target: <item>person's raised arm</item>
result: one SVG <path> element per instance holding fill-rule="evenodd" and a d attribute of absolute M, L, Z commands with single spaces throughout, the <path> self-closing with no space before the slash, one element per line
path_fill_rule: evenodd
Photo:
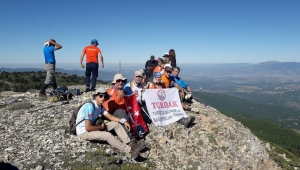
<path fill-rule="evenodd" d="M 51 40 L 48 40 L 49 43 L 55 45 L 56 49 L 55 47 L 55 50 L 58 50 L 62 48 L 63 47 L 59 44 Z"/>

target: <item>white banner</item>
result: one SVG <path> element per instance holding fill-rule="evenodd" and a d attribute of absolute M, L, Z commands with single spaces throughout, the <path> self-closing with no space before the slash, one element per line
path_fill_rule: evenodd
<path fill-rule="evenodd" d="M 175 122 L 180 119 L 184 117 L 188 117 L 184 111 L 181 104 L 179 96 L 178 89 L 176 88 L 172 88 L 168 89 L 146 89 L 144 93 L 145 100 L 149 114 L 153 123 L 157 126 L 162 126 L 170 124 Z"/>

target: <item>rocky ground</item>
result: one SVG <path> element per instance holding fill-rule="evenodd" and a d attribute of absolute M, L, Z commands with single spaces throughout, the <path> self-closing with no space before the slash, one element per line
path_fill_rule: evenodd
<path fill-rule="evenodd" d="M 2 104 L 9 96 L 18 98 L 19 102 L 15 103 L 10 106 L 2 107 L 0 110 L 1 117 L 0 122 L 0 161 L 0 165 L 8 165 L 13 166 L 18 169 L 32 169 L 36 170 L 49 169 L 124 169 L 178 169 L 205 170 L 256 169 L 260 170 L 265 169 L 281 169 L 270 158 L 266 149 L 269 145 L 263 143 L 246 128 L 240 123 L 222 114 L 215 109 L 197 102 L 191 106 L 200 110 L 200 114 L 189 112 L 186 113 L 196 117 L 193 127 L 187 128 L 177 123 L 157 128 L 153 123 L 149 125 L 150 132 L 146 137 L 145 142 L 148 147 L 141 155 L 137 161 L 127 159 L 124 154 L 120 153 L 115 149 L 104 143 L 82 141 L 76 136 L 68 134 L 68 124 L 72 111 L 82 103 L 91 98 L 91 93 L 83 94 L 70 100 L 69 104 L 58 103 L 51 103 L 44 99 L 37 96 L 37 92 L 33 91 L 24 93 L 13 93 L 9 92 L 0 94 Z M 84 89 L 83 85 L 78 88 Z"/>

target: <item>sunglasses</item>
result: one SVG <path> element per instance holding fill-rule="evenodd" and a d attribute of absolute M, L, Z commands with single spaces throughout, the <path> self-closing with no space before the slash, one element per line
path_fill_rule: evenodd
<path fill-rule="evenodd" d="M 170 74 L 172 72 L 170 71 L 165 71 Z"/>
<path fill-rule="evenodd" d="M 144 78 L 141 76 L 134 76 L 138 78 Z"/>
<path fill-rule="evenodd" d="M 125 83 L 126 81 L 127 80 L 122 80 L 120 79 L 115 81 L 118 83 L 121 82 Z"/>
<path fill-rule="evenodd" d="M 97 95 L 101 98 L 102 98 L 106 95 L 102 94 Z"/>

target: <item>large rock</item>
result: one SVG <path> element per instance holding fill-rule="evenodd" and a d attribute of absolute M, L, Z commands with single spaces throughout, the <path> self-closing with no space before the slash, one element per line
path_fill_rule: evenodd
<path fill-rule="evenodd" d="M 154 169 L 201 169 L 205 170 L 210 169 L 273 169 L 280 169 L 273 160 L 271 160 L 263 144 L 246 128 L 240 123 L 222 114 L 212 107 L 206 106 L 200 103 L 196 103 L 192 106 L 200 110 L 200 114 L 189 112 L 186 114 L 196 116 L 195 123 L 192 127 L 187 128 L 177 123 L 161 127 L 157 127 L 153 124 L 149 125 L 150 132 L 144 141 L 150 149 L 140 155 L 149 160 L 137 164 Z M 96 151 L 102 151 L 107 154 L 116 153 L 113 157 L 125 156 L 107 144 L 97 143 L 93 143 L 81 140 L 76 136 L 72 136 L 67 133 L 69 119 L 73 109 L 88 99 L 92 97 L 92 93 L 86 93 L 71 100 L 69 104 L 63 105 L 59 103 L 50 103 L 46 101 L 27 93 L 23 95 L 23 101 L 29 101 L 36 107 L 28 110 L 21 110 L 11 111 L 6 108 L 0 110 L 1 117 L 0 130 L 0 159 L 13 165 L 21 169 L 71 169 L 72 164 L 76 165 L 80 162 L 90 164 L 104 160 L 109 161 L 105 158 L 94 160 L 87 156 Z M 79 87 L 84 89 L 84 85 Z"/>

